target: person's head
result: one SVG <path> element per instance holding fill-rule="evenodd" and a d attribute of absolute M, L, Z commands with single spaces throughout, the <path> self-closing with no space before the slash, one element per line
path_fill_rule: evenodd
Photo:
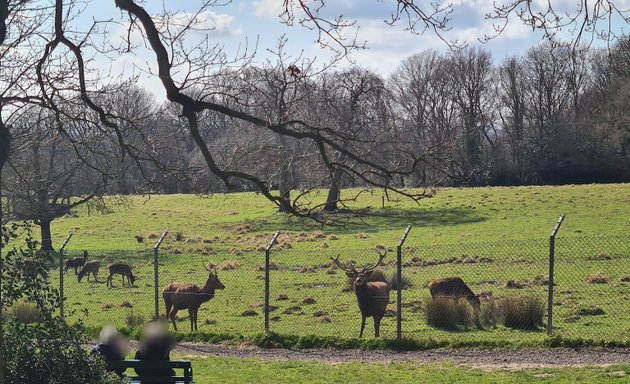
<path fill-rule="evenodd" d="M 175 341 L 172 335 L 168 331 L 168 323 L 161 321 L 151 321 L 143 326 L 140 342 L 140 350 L 145 352 L 149 350 L 159 350 L 168 353 L 175 345 Z"/>
<path fill-rule="evenodd" d="M 128 353 L 130 348 L 128 342 L 124 336 L 118 332 L 114 326 L 108 325 L 101 330 L 99 337 L 99 340 L 101 344 L 107 345 L 115 349 L 123 356 L 124 356 Z"/>

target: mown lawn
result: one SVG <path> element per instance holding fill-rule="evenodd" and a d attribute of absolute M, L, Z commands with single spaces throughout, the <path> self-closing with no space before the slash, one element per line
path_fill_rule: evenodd
<path fill-rule="evenodd" d="M 588 368 L 530 369 L 515 371 L 499 370 L 501 369 L 484 370 L 446 364 L 390 363 L 342 363 L 330 364 L 294 361 L 272 362 L 249 359 L 212 357 L 208 358 L 193 358 L 193 369 L 196 382 L 203 383 L 318 383 L 424 383 L 428 384 L 449 383 L 473 383 L 477 384 L 494 383 L 626 383 L 630 374 L 630 366 L 614 366 L 603 368 Z"/>
<path fill-rule="evenodd" d="M 106 323 L 135 326 L 153 315 L 153 271 L 151 246 L 162 229 L 171 230 L 160 254 L 159 287 L 175 281 L 203 284 L 207 276 L 201 264 L 207 260 L 216 264 L 226 289 L 200 308 L 199 320 L 201 332 L 253 335 L 263 332 L 263 249 L 275 230 L 283 231 L 272 255 L 271 288 L 271 331 L 285 334 L 357 337 L 360 318 L 353 293 L 345 291 L 346 275 L 328 267 L 333 255 L 362 264 L 375 261 L 375 245 L 390 249 L 384 269 L 389 278 L 395 269 L 395 246 L 406 224 L 414 226 L 403 254 L 404 276 L 411 285 L 403 291 L 403 335 L 409 338 L 477 345 L 538 345 L 547 339 L 542 327 L 536 331 L 519 331 L 500 326 L 456 332 L 439 331 L 426 325 L 424 310 L 429 294 L 425 284 L 433 278 L 460 275 L 475 292 L 491 291 L 496 298 L 521 295 L 534 296 L 545 302 L 547 297 L 548 235 L 560 212 L 568 216 L 559 234 L 556 265 L 555 328 L 561 336 L 627 344 L 630 333 L 630 244 L 627 236 L 630 223 L 630 184 L 544 187 L 444 189 L 418 205 L 407 200 L 386 203 L 386 209 L 381 208 L 381 193 L 365 194 L 353 206 L 362 216 L 363 222 L 354 217 L 346 227 L 320 228 L 313 223 L 277 214 L 263 197 L 248 193 L 203 197 L 178 195 L 129 198 L 126 207 L 114 207 L 111 213 L 94 215 L 81 208 L 74 217 L 59 219 L 53 226 L 57 244 L 67 231 L 75 231 L 66 255 L 75 257 L 88 248 L 91 258 L 107 263 L 120 260 L 132 264 L 139 278 L 134 288 L 121 287 L 118 275 L 113 288 L 105 288 L 106 268 L 101 269 L 99 283 L 78 282 L 72 273 L 66 274 L 66 309 L 72 322 L 82 318 L 86 326 L 98 327 Z M 388 315 L 384 319 L 380 330 L 384 338 L 395 338 L 395 295 L 392 291 Z M 604 284 L 587 284 L 587 276 L 600 272 L 607 278 Z M 187 312 L 179 312 L 180 332 L 188 332 Z M 604 239 L 579 239 L 600 235 L 617 236 Z M 369 320 L 365 336 L 374 335 Z M 160 311 L 165 311 L 160 297 Z"/>

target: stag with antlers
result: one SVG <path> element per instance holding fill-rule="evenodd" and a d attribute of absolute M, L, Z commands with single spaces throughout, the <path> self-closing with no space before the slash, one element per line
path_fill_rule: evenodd
<path fill-rule="evenodd" d="M 373 266 L 364 266 L 361 270 L 357 270 L 352 264 L 344 264 L 339 261 L 339 255 L 335 258 L 331 258 L 336 266 L 346 272 L 347 276 L 352 279 L 352 286 L 356 296 L 358 305 L 361 312 L 362 318 L 360 333 L 359 337 L 362 337 L 367 317 L 373 317 L 374 323 L 375 337 L 379 337 L 380 331 L 380 323 L 386 311 L 389 300 L 390 287 L 388 283 L 380 281 L 368 282 L 368 278 L 372 273 L 374 269 L 381 265 L 386 255 L 385 251 L 379 253 L 379 259 Z"/>
<path fill-rule="evenodd" d="M 221 290 L 225 288 L 219 279 L 216 269 L 212 264 L 207 263 L 203 266 L 209 273 L 208 279 L 202 289 L 195 284 L 177 283 L 172 283 L 166 286 L 162 292 L 166 307 L 166 317 L 170 319 L 173 325 L 174 330 L 177 331 L 176 320 L 176 315 L 179 310 L 188 309 L 189 317 L 191 325 L 191 332 L 197 330 L 197 317 L 199 308 L 201 304 L 213 298 L 215 294 L 215 290 Z"/>

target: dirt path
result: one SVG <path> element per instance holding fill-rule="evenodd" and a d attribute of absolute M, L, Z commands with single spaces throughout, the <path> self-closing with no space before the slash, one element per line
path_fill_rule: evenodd
<path fill-rule="evenodd" d="M 383 363 L 394 362 L 417 362 L 421 363 L 444 362 L 471 366 L 484 369 L 520 369 L 550 367 L 564 367 L 607 366 L 621 364 L 630 364 L 630 348 L 624 349 L 525 349 L 510 350 L 500 349 L 477 350 L 473 349 L 445 349 L 426 351 L 409 351 L 405 352 L 389 351 L 337 350 L 324 350 L 318 349 L 308 350 L 265 349 L 249 346 L 231 346 L 184 342 L 178 345 L 174 352 L 189 356 L 207 357 L 211 356 L 253 358 L 270 361 L 296 360 L 329 363 L 358 362 Z"/>

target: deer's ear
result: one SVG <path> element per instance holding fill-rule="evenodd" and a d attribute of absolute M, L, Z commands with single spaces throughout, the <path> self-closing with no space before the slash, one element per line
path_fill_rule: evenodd
<path fill-rule="evenodd" d="M 365 272 L 366 277 L 367 276 L 370 276 L 371 275 L 373 271 L 371 270 L 369 270 Z"/>
<path fill-rule="evenodd" d="M 355 276 L 356 275 L 352 272 L 346 272 L 346 275 L 350 278 L 354 278 Z"/>

